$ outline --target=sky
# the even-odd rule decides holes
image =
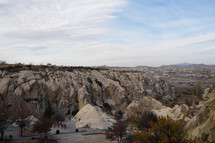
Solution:
[[[75,66],[98,66],[102,65],[115,66],[125,66],[132,67],[141,65],[152,66],[158,66],[171,64],[184,63],[184,62],[198,64],[202,63],[207,64],[215,64],[215,0],[0,0],[0,60],[4,60],[8,63],[43,64],[51,63],[56,65]]]

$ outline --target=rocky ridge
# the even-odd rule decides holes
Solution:
[[[23,103],[28,108],[35,112],[35,116],[42,115],[49,105],[54,112],[59,111],[70,117],[74,116],[81,108],[87,104],[99,107],[106,112],[115,116],[123,113],[128,105],[135,99],[140,99],[147,95],[160,99],[164,98],[168,96],[167,100],[171,100],[175,98],[174,87],[165,82],[162,78],[155,76],[151,76],[144,74],[144,72],[115,71],[106,69],[101,69],[103,70],[88,68],[90,69],[77,68],[70,70],[55,70],[48,68],[42,68],[38,70],[32,69],[20,70],[16,71],[5,69],[0,69],[0,102],[7,106],[9,108],[16,108],[16,104]]]

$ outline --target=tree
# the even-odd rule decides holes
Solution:
[[[9,114],[7,109],[4,103],[1,103],[0,108],[0,128],[1,140],[4,140],[4,134],[6,130],[10,124],[11,122],[9,120],[9,115],[11,114]]]
[[[8,115],[4,113],[1,112],[0,115],[0,126],[1,140],[5,139],[4,138],[4,134],[9,125],[8,119]]]
[[[117,122],[113,124],[113,126],[106,131],[106,139],[113,140],[111,141],[115,140],[119,143],[122,143],[123,138],[126,134],[126,130],[127,126],[128,126],[127,121],[118,120]]]
[[[0,61],[0,64],[7,64],[7,62],[5,61]]]
[[[199,98],[200,99],[204,98],[202,96],[203,90],[202,86],[200,82],[199,82],[195,84],[193,90],[193,94]]]
[[[193,143],[196,141],[190,140],[187,137],[187,131],[183,128],[184,126],[184,119],[176,121],[167,116],[168,117],[159,117],[156,123],[152,122],[149,122],[150,126],[150,128],[149,128],[144,131],[137,130],[133,131],[135,136],[137,137],[137,142],[140,143]]]
[[[18,106],[17,105],[13,112],[13,118],[18,120],[16,122],[20,128],[20,135],[23,136],[23,134],[25,127],[29,125],[31,121],[30,120],[29,118],[26,118],[32,114],[30,110],[30,109],[25,106],[24,105],[21,101]]]
[[[157,116],[151,111],[147,110],[143,112],[138,113],[140,112],[135,113],[138,114],[134,116],[136,117],[131,117],[128,119],[130,124],[134,125],[135,126],[140,130],[144,130],[146,127],[146,129],[150,128],[150,126],[149,122],[157,122]]]
[[[34,124],[33,128],[33,132],[37,132],[37,133],[41,134],[42,137],[43,132],[45,134],[51,130],[52,125],[51,121],[47,118],[43,118],[41,119]]]

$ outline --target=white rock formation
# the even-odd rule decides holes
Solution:
[[[165,106],[165,107],[159,110],[151,110],[158,116],[169,116],[171,119],[176,120],[182,119],[186,114],[189,110],[189,107],[185,104],[181,104],[183,105],[176,105],[172,108],[168,107]],[[189,121],[190,119],[191,118],[185,117],[185,121]]]
[[[154,99],[150,97],[145,97],[139,101],[133,101],[127,108],[124,116],[129,118],[130,117],[134,116],[134,111],[136,111],[140,113],[144,111],[149,110],[153,111],[157,116],[169,116],[171,119],[176,120],[182,119],[186,114],[189,110],[189,108],[188,106],[184,104],[180,105],[176,105],[172,108],[168,107],[164,105],[160,102],[155,99]],[[187,121],[190,119],[186,117],[185,120]]]
[[[37,118],[32,115],[30,116],[29,116],[24,120],[29,120],[29,126],[32,127],[33,127],[33,125],[39,120]]]
[[[76,128],[82,128],[86,127],[94,129],[108,129],[108,127],[112,126],[115,121],[115,120],[102,111],[98,106],[93,106],[89,104],[87,104],[79,111],[73,119],[77,120],[76,124]]]

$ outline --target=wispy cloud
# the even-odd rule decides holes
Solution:
[[[0,0],[0,58],[9,62],[22,62],[27,63],[31,62],[37,64],[50,62],[54,64],[71,65],[105,65],[125,66],[148,65],[155,66],[165,64],[170,64],[182,62],[200,63],[203,61],[207,64],[212,64],[215,60],[211,53],[215,53],[215,24],[215,2],[210,0],[197,0],[183,1],[161,0],[70,0],[45,0],[41,1],[29,0]]]
[[[70,39],[78,39],[74,37],[86,38],[92,36],[100,35],[107,31],[107,27],[98,25],[113,19],[114,17],[113,13],[117,11],[125,2],[122,0],[117,1],[111,0],[103,0],[99,1],[91,0],[83,0],[79,1],[75,0],[64,0],[60,1],[56,0],[46,0],[42,1],[24,0],[21,1],[13,0],[10,1],[4,2],[1,4],[0,15],[1,13],[0,26],[0,35],[13,38],[43,40],[43,39],[48,40],[48,39],[53,40],[53,38],[59,39],[60,38],[69,40]]]

